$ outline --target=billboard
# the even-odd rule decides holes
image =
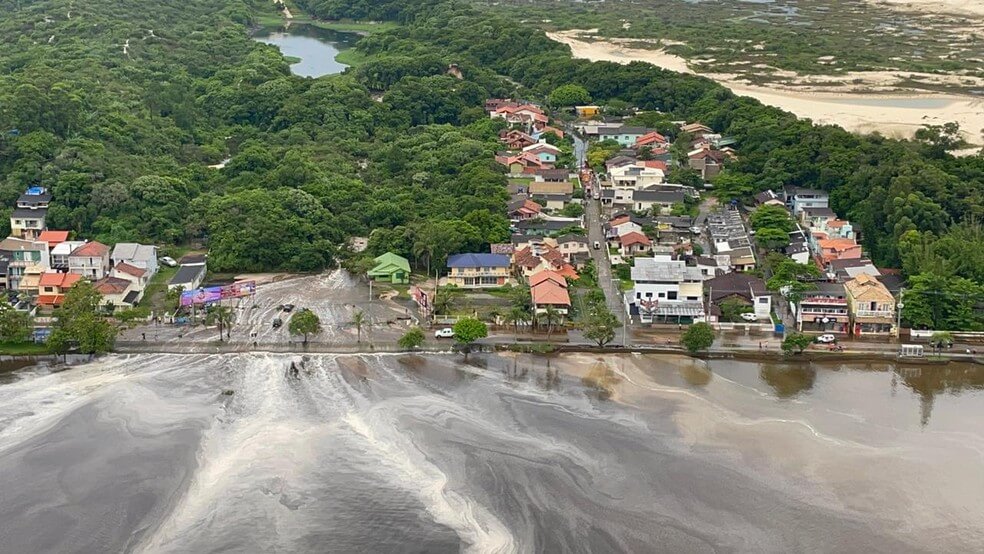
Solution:
[[[255,281],[241,281],[229,285],[206,287],[199,288],[194,290],[181,292],[180,305],[184,307],[195,305],[199,305],[216,303],[224,299],[238,298],[253,295],[256,291],[256,285]]]

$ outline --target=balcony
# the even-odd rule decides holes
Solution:
[[[894,310],[856,310],[853,315],[857,318],[869,318],[890,319],[894,319],[895,315]]]

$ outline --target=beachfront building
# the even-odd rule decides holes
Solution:
[[[854,278],[844,283],[851,321],[851,331],[854,336],[889,335],[893,336],[897,335],[895,307],[895,299],[885,286],[873,276],[866,274],[861,274]]]
[[[638,314],[642,323],[665,322],[679,323],[703,321],[705,317],[703,298],[703,276],[698,268],[687,266],[684,260],[674,260],[668,255],[657,255],[651,258],[635,258],[631,273],[633,288],[628,299],[631,313]]]

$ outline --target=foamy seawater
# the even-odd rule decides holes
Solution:
[[[560,356],[553,359],[478,357],[466,366],[459,357],[391,355],[366,356],[233,354],[116,356],[58,373],[28,370],[0,390],[0,552],[464,552],[979,551],[984,544],[982,459],[984,436],[970,416],[984,412],[980,375],[972,368],[929,377],[889,368],[822,368],[690,361],[676,358]]]

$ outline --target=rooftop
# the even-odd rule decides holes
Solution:
[[[473,253],[463,253],[450,256],[447,261],[447,267],[452,268],[494,267],[510,267],[510,261],[509,256],[499,254]]]
[[[97,241],[91,241],[83,244],[71,252],[70,256],[75,257],[100,257],[109,253],[109,247]]]
[[[635,264],[631,269],[631,279],[636,282],[672,282],[701,281],[702,275],[697,267],[688,267],[683,260],[672,260],[665,256],[651,258],[635,258]]]

